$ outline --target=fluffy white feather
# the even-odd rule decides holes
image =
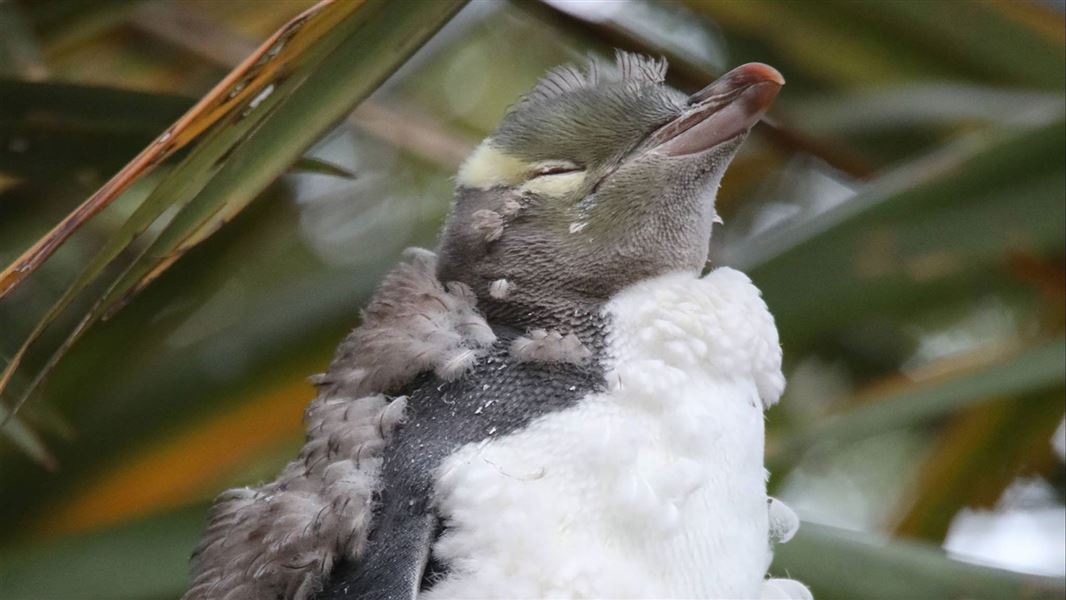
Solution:
[[[501,278],[493,281],[489,287],[489,293],[490,297],[500,300],[507,298],[513,285],[505,278]]]
[[[795,534],[798,530],[799,526],[799,519],[795,512],[785,504],[776,498],[770,498],[769,503],[769,528],[770,538],[773,543],[787,543]]]
[[[435,557],[447,563],[452,571],[426,594],[426,598],[617,598],[682,597],[757,598],[764,594],[765,572],[770,560],[768,501],[765,490],[763,408],[776,402],[784,387],[776,328],[757,289],[739,272],[720,268],[701,279],[690,273],[675,273],[637,284],[614,298],[606,308],[611,318],[609,390],[587,397],[572,409],[547,415],[516,434],[469,446],[447,459],[438,472],[435,501],[449,528],[433,549]]]
[[[760,600],[813,600],[813,596],[809,589],[803,584],[795,580],[789,579],[780,579],[774,578],[764,582],[760,597]]]

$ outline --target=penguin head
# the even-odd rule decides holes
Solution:
[[[700,271],[706,263],[712,224],[716,219],[714,196],[722,175],[749,131],[770,105],[784,81],[775,69],[755,62],[734,69],[691,97],[665,85],[666,62],[619,52],[613,65],[592,61],[583,69],[567,66],[552,71],[508,111],[496,130],[475,149],[457,172],[455,203],[441,239],[438,273],[442,281],[461,281],[471,286],[479,296],[537,306],[548,301],[599,303],[631,283],[672,271]]]

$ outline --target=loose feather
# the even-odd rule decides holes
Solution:
[[[408,261],[390,272],[363,315],[363,323],[343,341],[329,370],[313,379],[320,392],[305,414],[307,440],[297,459],[289,463],[275,480],[260,486],[234,489],[220,495],[212,509],[205,535],[192,560],[192,585],[184,600],[305,599],[320,589],[324,577],[338,560],[358,558],[365,544],[382,462],[381,452],[389,435],[404,418],[406,397],[391,398],[385,394],[411,381],[418,373],[431,370],[446,381],[461,376],[483,350],[495,342],[495,335],[476,308],[476,297],[468,286],[454,282],[444,286],[435,277],[436,257],[432,252],[416,249],[407,252]]]

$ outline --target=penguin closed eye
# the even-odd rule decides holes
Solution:
[[[720,268],[703,277],[719,180],[747,134],[785,83],[776,69],[758,63],[738,67],[691,97],[664,85],[666,62],[618,52],[615,62],[554,69],[509,110],[496,130],[477,147],[456,174],[455,200],[436,252],[413,248],[383,282],[326,372],[313,378],[319,393],[306,412],[307,443],[273,482],[223,493],[212,509],[208,529],[193,559],[193,583],[185,598],[396,599],[583,597],[758,597],[767,592],[771,529],[763,463],[763,410],[777,401],[784,387],[777,331],[756,287],[740,272]]]

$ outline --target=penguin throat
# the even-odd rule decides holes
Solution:
[[[546,297],[535,298],[517,294],[504,300],[492,298],[480,298],[477,306],[491,325],[510,327],[523,332],[535,329],[554,330],[564,334],[573,333],[588,347],[595,352],[603,347],[607,318],[603,310],[604,302],[596,301],[581,302],[567,299]]]

